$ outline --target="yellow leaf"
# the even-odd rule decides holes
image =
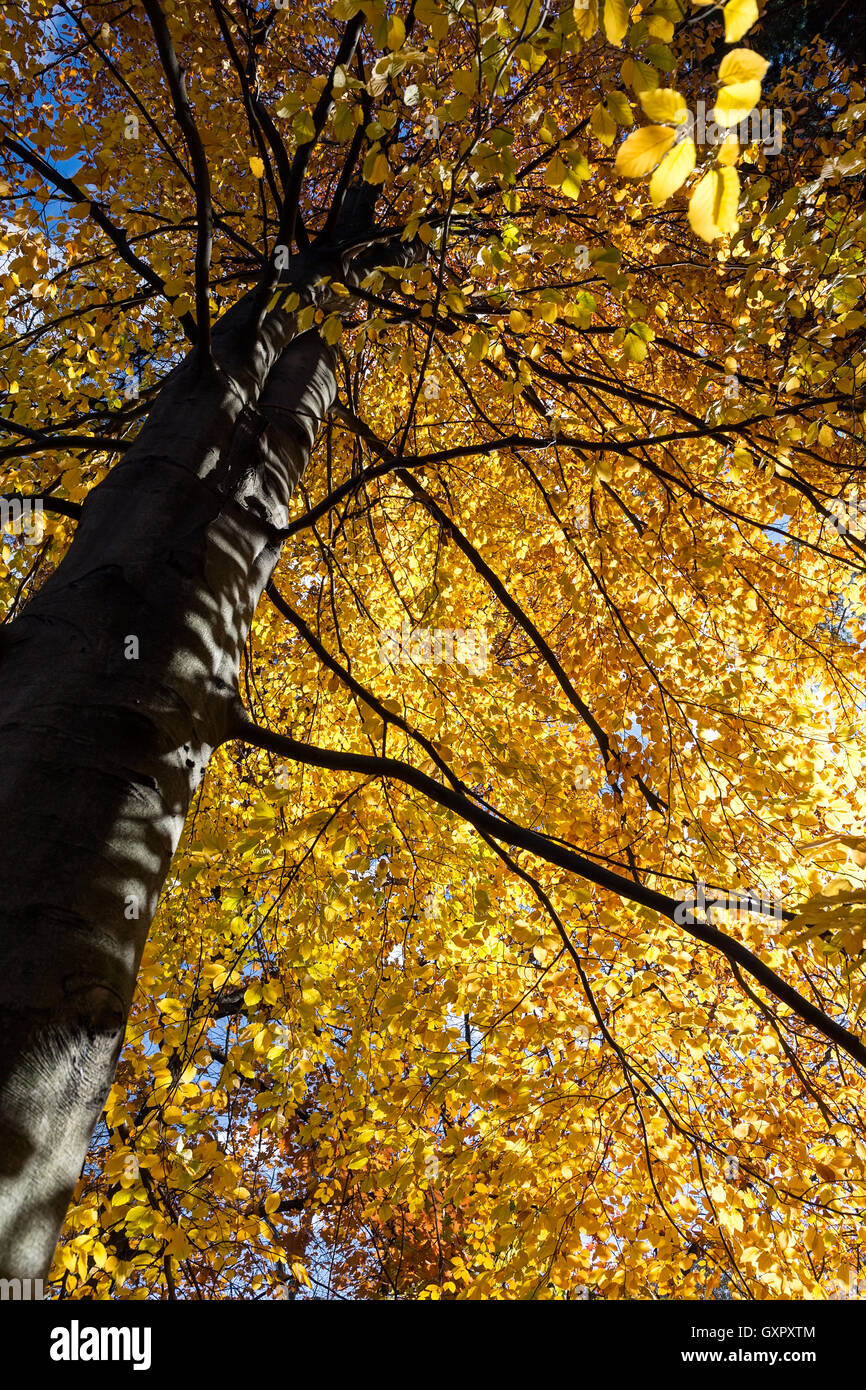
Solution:
[[[616,122],[603,105],[599,104],[593,109],[590,119],[590,125],[593,132],[602,143],[608,146],[612,144],[616,134],[617,128]]]
[[[556,188],[560,187],[567,175],[568,171],[567,166],[557,153],[549,162],[546,168],[544,176],[544,182],[550,187]]]
[[[740,151],[739,141],[735,135],[729,134],[725,139],[721,146],[717,157],[719,163],[723,166],[731,166],[736,164]]]
[[[574,200],[579,197],[581,185],[579,179],[569,171],[563,181],[560,191],[565,195]]]
[[[659,72],[650,64],[644,63],[636,59],[626,59],[623,65],[622,74],[623,79],[640,98],[641,94],[658,89],[659,85]]]
[[[451,80],[456,90],[464,95],[475,96],[478,90],[478,77],[477,70],[462,69],[452,73]]]
[[[650,125],[635,132],[624,141],[617,152],[615,167],[618,173],[627,177],[641,178],[655,168],[674,142],[676,133],[668,127],[656,125]]]
[[[341,335],[343,326],[340,318],[338,314],[332,313],[325,321],[322,327],[322,335],[326,343],[330,345],[336,344]]]
[[[157,1007],[161,1013],[170,1018],[178,1021],[185,1018],[187,1010],[185,1005],[179,1000],[172,998],[166,998],[158,1003]]]
[[[604,11],[604,27],[606,36],[609,42],[620,47],[628,29],[629,12],[630,8],[629,0],[605,0]]]
[[[252,156],[249,160],[249,166],[253,176],[257,179],[263,178],[264,172],[264,164],[261,158],[257,156]]]
[[[669,88],[660,89],[638,92],[638,97],[647,116],[654,122],[665,122],[676,125],[682,124],[686,117],[687,111],[685,99],[679,92]]]
[[[292,128],[299,146],[312,141],[316,138],[316,129],[312,111],[308,108],[304,107],[296,113],[292,121]]]
[[[667,201],[682,185],[695,168],[696,160],[696,149],[693,139],[687,138],[679,142],[664,158],[652,177],[650,184],[650,195],[655,206]]]
[[[613,91],[608,96],[606,103],[606,109],[616,120],[619,125],[631,127],[634,123],[634,117],[632,108],[625,93],[620,91]]]
[[[450,19],[448,12],[434,0],[419,0],[414,9],[414,13],[417,20],[431,29],[434,39],[441,40],[447,35]]]
[[[737,171],[731,168],[716,168],[709,171],[699,182],[692,195],[689,208],[689,220],[694,232],[705,241],[712,241],[723,235],[735,232],[738,227],[737,212],[739,200],[740,183]]]
[[[384,183],[388,177],[390,172],[387,158],[384,153],[380,152],[367,156],[363,168],[363,176],[367,183],[374,184]]]
[[[334,135],[338,141],[345,142],[350,138],[355,128],[354,107],[350,102],[344,100],[337,104],[333,125]]]
[[[573,7],[573,16],[578,31],[583,39],[588,40],[595,34],[598,28],[598,0],[589,0],[588,4],[575,3]]]
[[[724,9],[725,23],[725,38],[727,43],[736,43],[745,35],[758,19],[759,13],[756,0],[729,0]]]
[[[665,44],[669,43],[673,37],[675,31],[673,22],[661,15],[650,15],[647,19],[647,24],[650,35],[661,40]]]
[[[717,222],[723,234],[734,234],[739,228],[738,212],[740,193],[740,178],[735,168],[723,168],[719,171],[722,187],[721,193],[718,201],[718,209]]]
[[[719,81],[725,85],[756,80],[761,82],[770,65],[762,56],[750,49],[738,48],[727,53],[719,68]]]
[[[387,46],[391,51],[395,51],[401,48],[406,40],[405,24],[402,18],[398,15],[393,15],[389,21],[387,33]]]
[[[750,80],[743,82],[735,83],[722,87],[718,95],[713,117],[720,126],[730,127],[747,118],[760,99],[761,91],[761,83],[757,80]]]

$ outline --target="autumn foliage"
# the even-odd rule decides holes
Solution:
[[[214,240],[205,295],[196,280],[197,174],[142,5],[8,0],[0,20],[0,266],[5,302],[0,348],[2,489],[45,502],[41,540],[7,534],[0,592],[12,617],[60,562],[88,493],[122,453],[191,340],[279,260],[287,169],[303,175],[289,253],[305,253],[361,179],[380,226],[416,250],[408,266],[374,269],[340,309],[282,300],[334,347],[339,393],[297,494],[275,581],[258,610],[242,665],[241,696],[259,726],[339,756],[331,766],[232,740],[216,753],[189,819],[146,951],[120,1066],[70,1211],[52,1277],[64,1297],[462,1299],[820,1299],[858,1292],[866,1186],[866,1071],[831,1028],[860,1039],[866,998],[864,325],[863,75],[821,34],[795,57],[764,53],[756,0],[476,4],[447,0],[271,4],[161,0],[209,169]],[[651,905],[645,889],[679,905],[699,889],[732,895],[708,919],[831,1022],[826,1034],[725,951]],[[534,849],[462,813],[472,806],[535,833]],[[739,139],[754,112],[781,113],[783,144],[773,153],[760,122]],[[566,865],[563,848],[619,878],[616,889]],[[351,24],[360,34],[347,64],[334,57]],[[738,908],[738,891],[778,911]]]

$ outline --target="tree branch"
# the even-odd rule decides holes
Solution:
[[[208,280],[213,242],[213,215],[208,164],[203,144],[194,118],[192,106],[187,93],[183,71],[179,63],[168,25],[158,0],[143,0],[154,34],[172,100],[175,116],[186,141],[193,169],[196,197],[197,231],[195,266],[196,319],[198,331],[198,355],[201,365],[211,363],[211,340]]]
[[[164,295],[165,283],[149,264],[137,256],[132,250],[125,231],[109,219],[100,203],[87,195],[75,182],[64,175],[34,151],[10,136],[3,136],[1,144],[43,177],[75,204],[86,204],[93,220],[106,235],[115,247],[122,260],[142,278],[151,288]],[[179,318],[189,340],[194,344],[197,340],[196,323],[189,313]]]
[[[348,22],[324,87],[313,112],[314,137],[298,147],[292,162],[287,185],[284,189],[284,201],[278,236],[279,241],[287,246],[297,239],[297,223],[302,182],[311,155],[326,123],[333,103],[332,90],[335,69],[339,66],[345,66],[352,60],[366,17],[361,11]]]
[[[42,510],[76,520],[80,519],[81,511],[81,505],[46,493],[25,494],[21,493],[5,493],[0,496],[0,500],[8,502],[37,502],[41,503]]]
[[[414,767],[395,759],[321,748],[260,727],[239,710],[228,736],[309,766],[391,778],[412,787],[499,841],[525,850],[627,900],[653,910],[702,943],[720,951],[729,961],[742,967],[782,1004],[861,1065],[866,1067],[866,1046],[859,1038],[818,1009],[742,944],[708,923],[679,923],[675,916],[679,903],[639,882],[631,880],[589,860],[567,846],[476,805],[452,788],[446,787]]]

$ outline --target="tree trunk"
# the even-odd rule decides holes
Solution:
[[[227,736],[235,706],[239,660],[259,597],[276,564],[289,498],[308,461],[315,435],[336,394],[331,353],[314,330],[286,343],[284,315],[260,328],[252,296],[230,311],[214,333],[215,370],[199,369],[195,352],[169,377],[133,447],[85,502],[77,534],[61,565],[15,622],[0,629],[0,818],[6,838],[0,920],[0,1276],[45,1277],[66,1210],[112,1081],[147,933],[193,796],[214,749]]]

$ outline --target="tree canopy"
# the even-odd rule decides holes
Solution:
[[[8,0],[0,17],[0,371],[4,622],[13,623],[59,567],[95,487],[111,475],[186,354],[207,354],[233,306],[259,285],[270,312],[329,345],[338,386],[278,541],[282,552],[243,647],[239,687],[247,718],[215,752],[191,808],[141,964],[123,1052],[68,1215],[51,1280],[63,1297],[430,1299],[823,1299],[863,1289],[866,880],[864,685],[866,515],[863,273],[866,226],[863,72],[818,5],[806,8],[795,51],[767,45],[758,2],[409,0],[261,3],[251,0]],[[349,283],[331,247],[369,256]]]

